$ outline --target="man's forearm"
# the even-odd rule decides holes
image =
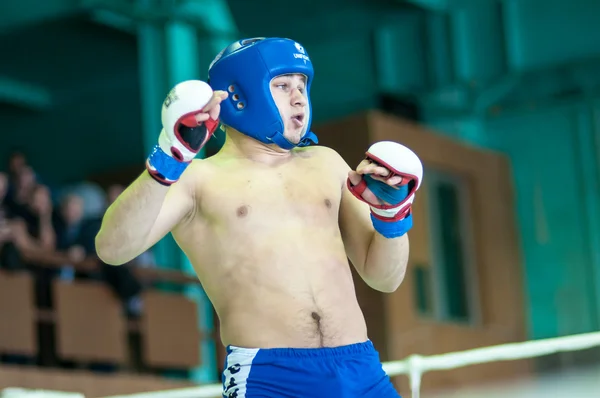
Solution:
[[[384,292],[393,292],[399,287],[405,276],[409,254],[409,243],[408,234],[405,234],[401,237],[391,239],[387,238],[376,232],[374,232],[370,243],[364,268],[364,278],[368,285],[374,289]]]
[[[107,210],[103,218],[101,229],[95,239],[97,254],[104,262],[115,265],[125,263],[138,255],[146,249],[146,241],[160,211],[169,188],[158,183],[145,171],[131,184]]]

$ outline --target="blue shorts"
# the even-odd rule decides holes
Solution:
[[[225,367],[222,377],[224,398],[400,398],[387,375],[383,370],[378,353],[371,341],[333,348],[297,348],[251,349],[228,346]]]

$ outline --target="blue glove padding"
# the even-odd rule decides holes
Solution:
[[[396,205],[400,204],[404,200],[405,200],[409,193],[409,189],[408,184],[403,185],[398,187],[393,187],[384,182],[377,180],[373,178],[370,175],[366,174],[363,177],[368,187],[375,196],[379,199],[392,205]]]
[[[363,175],[366,185],[377,198],[392,205],[397,205],[406,199],[409,193],[409,188],[408,184],[403,185],[396,188],[389,185],[384,182],[375,179],[368,175]],[[412,216],[410,213],[405,217],[398,219],[383,220],[378,218],[371,212],[371,217],[375,230],[388,239],[402,236],[412,228]]]
[[[163,185],[169,185],[178,180],[181,176],[189,164],[185,162],[181,162],[168,155],[162,150],[158,144],[153,149],[148,158],[147,161],[148,170],[153,178]]]
[[[371,219],[375,230],[386,238],[393,238],[400,237],[407,233],[411,229],[413,225],[412,214],[410,214],[404,218],[399,220],[393,221],[384,221],[378,218],[371,212]]]

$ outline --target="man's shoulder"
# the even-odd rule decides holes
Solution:
[[[305,151],[316,157],[342,162],[344,161],[341,155],[337,151],[332,148],[326,146],[320,145],[314,145],[312,146],[304,147],[299,150]]]
[[[206,169],[209,164],[210,163],[205,160],[207,159],[200,158],[196,158],[191,161],[186,168],[184,172],[184,175],[192,175],[197,173],[202,172]]]
[[[202,158],[203,157],[198,157],[192,160],[192,161],[188,167],[190,169],[195,173],[204,173],[208,172],[213,171],[219,168],[225,160],[223,156],[219,156],[219,153],[211,156]]]
[[[190,188],[197,188],[199,184],[206,180],[208,176],[212,174],[215,168],[211,161],[209,161],[209,158],[197,158],[192,160],[186,168],[181,177],[178,185],[184,185]]]
[[[338,177],[341,181],[345,181],[350,167],[346,161],[335,149],[326,146],[317,145],[304,148],[311,153],[313,159],[317,160],[320,165],[319,167],[326,173],[332,173]]]

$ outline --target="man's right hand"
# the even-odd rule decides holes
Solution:
[[[170,185],[177,181],[189,163],[206,144],[218,126],[218,118],[220,111],[220,103],[227,98],[227,92],[221,91],[213,91],[207,83],[197,80],[190,80],[178,84],[170,92],[163,103],[161,116],[163,127],[159,137],[158,143],[146,162],[147,170],[154,179],[164,185]]]

